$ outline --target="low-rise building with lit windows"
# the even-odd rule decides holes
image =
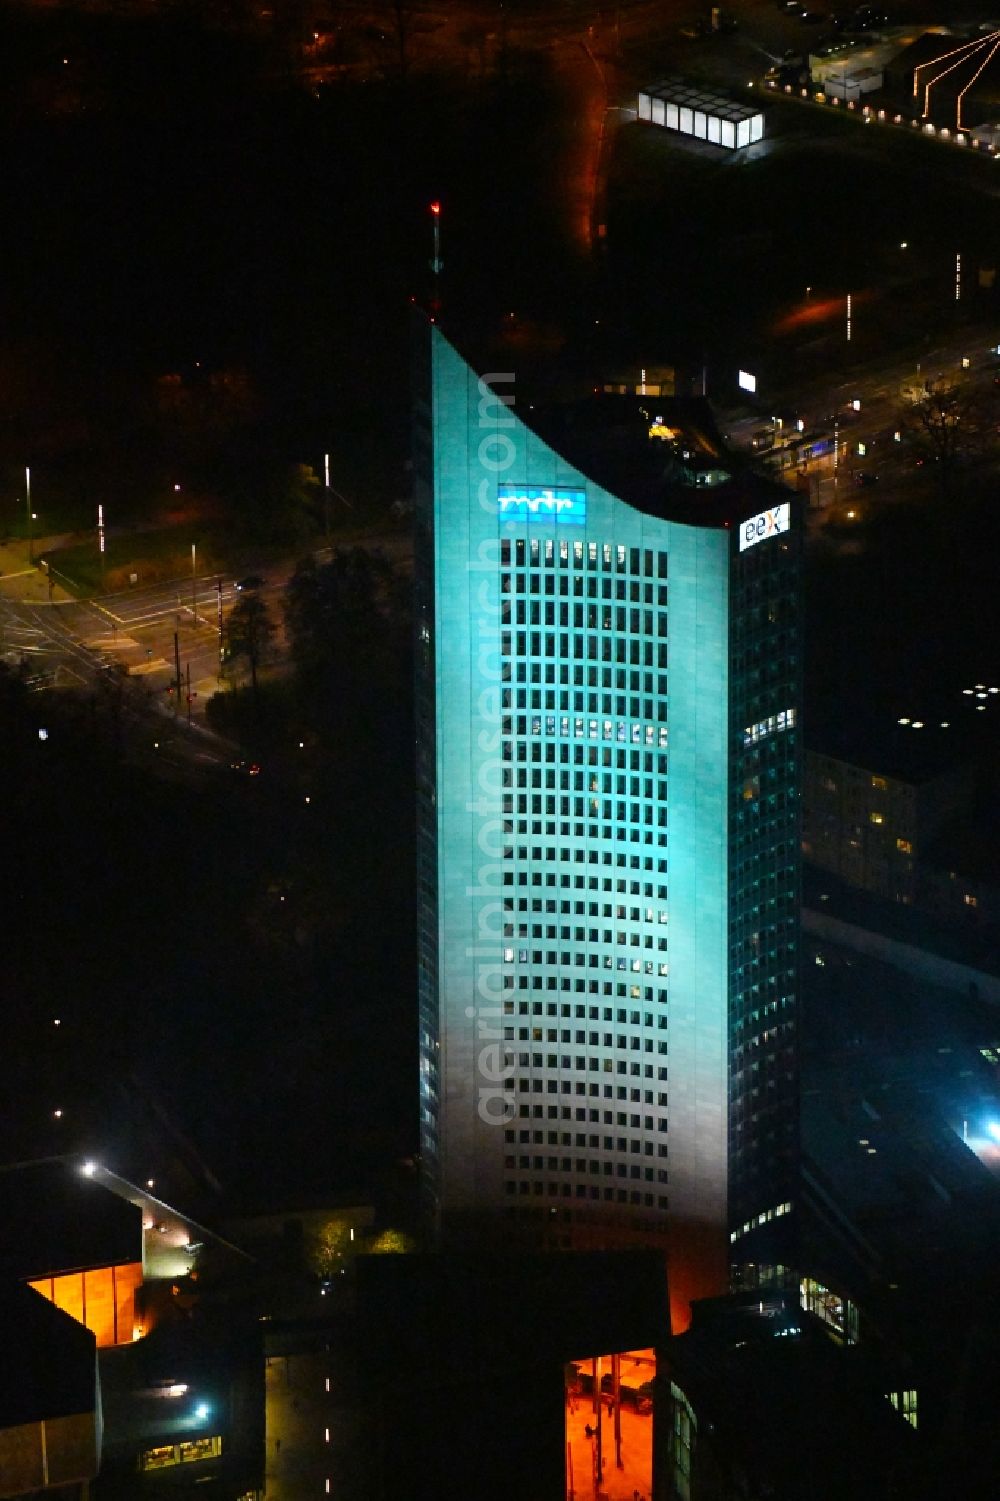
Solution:
[[[105,1424],[104,1451],[97,1491],[98,1501],[131,1501],[146,1494],[185,1496],[209,1493],[226,1501],[261,1501],[264,1492],[265,1454],[264,1357],[261,1325],[228,1306],[190,1318],[164,1320],[139,1343],[101,1353],[101,1388]]]
[[[523,399],[511,374],[479,375],[432,326],[419,364],[416,420],[421,1133],[426,1207],[447,1242],[494,1236],[557,1248],[650,1244],[669,1248],[672,1299],[680,1321],[690,1297],[726,1286],[726,1258],[777,1261],[795,1198],[797,1122],[796,1036],[800,762],[799,505],[790,493],[746,469],[721,443],[706,402],[602,396],[543,411]]]
[[[72,1155],[0,1168],[0,1287],[9,1284],[33,1300],[27,1311],[39,1323],[39,1304],[76,1328],[91,1354],[89,1406],[79,1378],[69,1398],[55,1342],[50,1373],[29,1361],[24,1374],[38,1376],[37,1399],[11,1438],[0,1421],[0,1495],[19,1494],[3,1490],[5,1442],[27,1459],[26,1471],[92,1486],[92,1494],[107,1501],[133,1501],[147,1489],[186,1494],[189,1487],[210,1483],[222,1501],[259,1501],[263,1488],[264,1452],[263,1354],[258,1323],[223,1303],[221,1313],[201,1307],[200,1269],[207,1264],[212,1275],[248,1269],[251,1258],[146,1190],[130,1183],[95,1161]],[[79,1363],[79,1346],[57,1324],[54,1331]]]
[[[838,738],[806,751],[803,784],[803,836],[805,857],[814,865],[882,898],[912,905],[919,890],[919,861],[926,860],[935,839],[947,825],[970,811],[975,781],[968,764],[957,764],[954,737],[947,739],[948,727],[920,725],[918,729],[888,724],[876,743],[863,747],[847,728]]]
[[[747,1496],[768,1496],[777,1501],[839,1501],[845,1496],[873,1498],[896,1494],[919,1494],[927,1460],[913,1422],[913,1392],[906,1387],[906,1367],[877,1348],[846,1343],[826,1321],[805,1309],[793,1293],[771,1291],[706,1300],[695,1305],[691,1329],[669,1342],[662,1361],[663,1493],[674,1501],[740,1501]]]
[[[9,1498],[55,1494],[63,1501],[85,1501],[101,1460],[102,1424],[95,1335],[75,1319],[21,1283],[0,1281],[0,1497]]]
[[[172,1296],[170,1289],[196,1269],[200,1253],[208,1242],[232,1258],[247,1260],[244,1254],[144,1188],[134,1185],[100,1164],[76,1155],[0,1167],[0,1275],[26,1283],[93,1331],[99,1350],[129,1343],[147,1333]]]

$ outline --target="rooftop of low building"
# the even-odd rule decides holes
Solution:
[[[17,1282],[0,1282],[0,1327],[4,1335],[0,1352],[0,1428],[13,1427],[48,1419],[93,1412],[97,1402],[95,1335],[71,1316],[32,1289]]]

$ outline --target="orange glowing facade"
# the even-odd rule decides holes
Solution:
[[[29,1285],[92,1332],[95,1336],[99,1349],[131,1342],[139,1325],[136,1316],[136,1293],[142,1282],[142,1265],[138,1261],[119,1265],[111,1265],[46,1277],[30,1281]]]

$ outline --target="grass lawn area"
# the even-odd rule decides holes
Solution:
[[[189,578],[191,573],[191,542],[197,543],[197,573],[211,572],[222,565],[219,554],[204,537],[192,538],[180,529],[172,528],[153,531],[121,534],[107,537],[103,565],[95,537],[85,543],[43,554],[57,580],[80,595],[86,596],[126,589],[132,584],[143,585],[176,578]]]
[[[35,539],[76,531],[94,522],[93,508],[69,497],[57,496],[43,492],[33,496],[32,508],[36,519],[32,522],[31,534]],[[28,531],[23,472],[18,475],[20,489],[18,498],[3,501],[0,513],[0,537],[27,539]],[[36,482],[33,475],[32,488],[36,490]]]
[[[828,335],[829,348],[816,353],[822,369],[842,351],[839,322],[784,326],[808,298],[834,305],[851,290],[855,300],[854,344],[848,364],[859,363],[913,339],[914,335],[951,336],[957,320],[954,290],[956,252],[962,251],[965,270],[962,318],[986,320],[997,313],[998,293],[978,273],[997,264],[997,217],[990,163],[885,127],[864,128],[855,120],[796,103],[768,99],[768,139],[759,155],[697,151],[676,134],[645,124],[626,125],[617,135],[608,188],[608,280],[617,323],[653,359],[683,347],[736,367],[732,351],[803,374],[803,353],[815,339]]]

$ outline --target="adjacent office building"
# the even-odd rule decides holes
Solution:
[[[602,396],[545,411],[527,406],[509,373],[477,374],[432,324],[418,359],[416,404],[421,1151],[427,1207],[446,1244],[481,1241],[582,1248],[645,1244],[667,1248],[675,1318],[683,1319],[688,1299],[724,1288],[728,1261],[782,1260],[766,1239],[792,1224],[797,1138],[796,1020],[800,747],[799,513],[793,496],[744,469],[723,447],[706,402]]]

